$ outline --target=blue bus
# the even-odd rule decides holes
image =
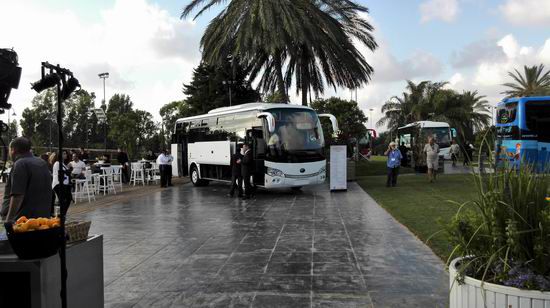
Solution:
[[[547,171],[550,166],[549,164],[550,157],[549,153],[550,149],[550,96],[541,96],[537,97],[526,97],[505,99],[497,105],[496,120],[497,139],[496,146],[496,157],[499,162],[508,161],[512,167],[517,167],[523,161],[536,165],[538,171]]]

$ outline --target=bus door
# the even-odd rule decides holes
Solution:
[[[263,186],[265,173],[264,172],[264,163],[266,152],[267,145],[263,135],[263,131],[262,127],[254,127],[251,129],[247,130],[246,137],[246,142],[250,144],[252,149],[255,165],[254,184]]]
[[[187,133],[186,131],[187,127],[187,123],[178,123],[176,126],[176,131],[173,137],[174,141],[173,142],[178,144],[178,151],[177,155],[180,162],[178,165],[179,173],[182,176],[188,176],[189,171],[188,160],[188,146]]]

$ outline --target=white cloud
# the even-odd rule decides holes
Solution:
[[[528,26],[550,26],[550,1],[546,0],[507,0],[505,4],[501,5],[499,8],[509,22],[515,25]]]
[[[102,11],[96,19],[91,21],[78,15],[69,8],[62,10],[54,10],[36,1],[13,1],[1,4],[3,12],[11,12],[0,17],[0,46],[13,46],[18,53],[20,66],[24,69],[19,89],[13,90],[10,100],[19,115],[25,107],[30,106],[30,101],[35,94],[28,85],[39,78],[41,61],[49,61],[71,69],[80,81],[84,89],[95,92],[98,97],[96,106],[101,102],[103,89],[97,74],[106,71],[111,74],[106,83],[107,97],[115,93],[130,94],[136,108],[147,110],[159,119],[158,111],[163,104],[182,97],[181,83],[190,80],[193,67],[197,65],[200,59],[200,52],[198,46],[199,38],[193,36],[194,23],[173,18],[168,12],[145,0],[116,0],[112,7]]]
[[[429,0],[420,4],[421,22],[424,23],[428,22],[432,20],[440,20],[446,22],[451,22],[455,20],[458,14],[459,10],[458,4],[458,0]]]
[[[503,55],[498,57],[485,57],[480,60],[473,69],[456,72],[450,77],[449,83],[449,87],[459,91],[466,90],[477,90],[482,95],[486,95],[488,100],[493,103],[500,101],[503,97],[502,93],[505,89],[502,84],[511,81],[507,73],[516,69],[522,73],[524,65],[530,66],[537,65],[541,63],[547,63],[550,58],[550,38],[539,46],[522,46],[520,42],[512,35],[508,34],[499,39],[493,41],[494,46],[500,49]]]

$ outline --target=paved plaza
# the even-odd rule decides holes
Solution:
[[[71,218],[93,220],[91,234],[104,234],[105,307],[446,307],[448,277],[443,264],[429,249],[381,208],[356,183],[350,183],[348,192],[330,193],[327,187],[306,188],[300,193],[285,191],[271,192],[261,191],[251,200],[230,199],[226,197],[228,186],[220,184],[197,188],[189,184],[154,191],[144,196],[85,213],[73,214]]]

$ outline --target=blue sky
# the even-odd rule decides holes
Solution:
[[[112,76],[107,82],[107,96],[117,93],[130,93],[136,107],[150,111],[157,118],[160,107],[171,100],[182,99],[181,84],[190,80],[192,70],[200,61],[199,40],[206,25],[219,9],[214,9],[195,21],[178,19],[182,9],[189,1],[153,0],[24,0],[14,1],[0,0],[0,47],[14,47],[19,54],[23,73],[20,89],[13,91],[10,100],[19,116],[35,94],[26,85],[38,78],[40,61],[47,60],[71,67],[87,90],[103,93],[97,73],[108,70]],[[376,27],[374,34],[381,47],[373,53],[364,49],[364,55],[376,70],[371,83],[358,91],[358,101],[363,109],[375,108],[374,119],[380,118],[379,108],[387,99],[402,92],[406,79],[450,81],[449,87],[458,90],[477,90],[495,104],[500,98],[501,84],[507,81],[506,72],[517,67],[542,63],[550,67],[550,0],[371,0],[360,0],[371,10],[368,18]],[[324,96],[336,95],[349,98],[349,89],[329,90]]]

